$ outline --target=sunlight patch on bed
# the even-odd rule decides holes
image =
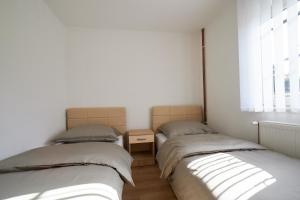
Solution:
[[[253,196],[260,191],[272,184],[276,182],[276,179],[269,173],[260,168],[245,162],[229,154],[223,153],[218,153],[212,155],[197,159],[189,163],[187,167],[193,171],[193,175],[198,176],[206,185],[212,193],[215,198],[221,200],[223,199],[246,200]]]
[[[32,194],[27,194],[14,197],[6,199],[7,200],[31,200],[36,199],[34,198],[40,194],[38,193],[30,193]]]
[[[93,183],[89,184],[85,184],[66,187],[50,190],[44,192],[38,193],[29,194],[20,196],[13,197],[6,200],[47,200],[68,199],[95,199],[100,200],[98,199],[109,200],[119,200],[119,198],[118,194],[116,190],[110,186],[104,184],[98,183]]]

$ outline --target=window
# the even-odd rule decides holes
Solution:
[[[241,111],[264,112],[268,112],[272,111],[283,112],[287,111],[296,112],[300,112],[300,2],[296,0],[255,0],[251,1],[247,0],[238,0],[238,20],[239,42],[240,74]]]

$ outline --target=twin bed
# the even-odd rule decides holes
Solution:
[[[210,131],[205,131],[206,126],[201,125],[201,134],[196,134],[191,126],[187,127],[178,126],[177,130],[172,130],[174,133],[165,133],[166,130],[160,128],[178,121],[202,121],[201,107],[193,106],[159,106],[152,109],[152,128],[156,131],[157,159],[158,164],[162,172],[161,176],[168,179],[174,192],[179,200],[240,200],[244,199],[267,200],[283,200],[281,199],[291,200],[300,199],[300,161],[269,150],[264,147],[254,143],[238,139]],[[192,134],[179,133],[183,130],[192,131]],[[170,137],[175,133],[176,137]]]
[[[92,133],[100,126],[105,125],[104,130],[112,130],[123,134],[126,130],[125,108],[74,108],[67,110],[67,127],[70,131],[62,134],[65,143],[51,145],[31,150],[15,156],[6,159],[0,162],[0,199],[20,200],[59,199],[63,200],[68,199],[90,199],[121,200],[124,181],[134,185],[131,175],[131,167],[132,157],[123,149],[123,140],[121,135],[116,138],[106,136],[100,140],[98,135]],[[89,132],[78,132],[78,127],[90,127]],[[105,143],[103,139],[108,140],[114,139]],[[73,136],[77,134],[81,137],[75,137]]]

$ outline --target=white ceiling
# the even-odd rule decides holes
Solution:
[[[83,27],[107,29],[130,29],[147,30],[191,32],[200,30],[207,22],[216,15],[229,0],[45,0],[49,6],[62,22],[68,26]]]

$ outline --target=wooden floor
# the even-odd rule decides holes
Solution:
[[[127,184],[125,184],[123,194],[123,200],[176,200],[176,198],[171,188],[166,180],[162,179],[160,179],[160,171],[159,169],[156,165],[154,166],[136,167],[132,169],[133,177],[133,179],[137,187],[133,187]]]

